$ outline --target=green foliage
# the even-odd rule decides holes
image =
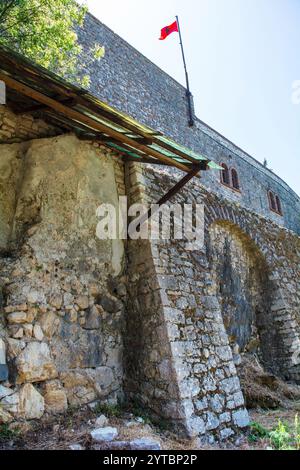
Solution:
[[[273,430],[269,431],[257,422],[251,423],[251,433],[249,436],[249,442],[256,442],[262,439],[268,439],[272,450],[273,449],[282,451],[285,450],[300,450],[300,426],[298,416],[296,414],[293,426],[291,427],[288,423],[284,423],[279,419],[278,424]]]
[[[250,425],[251,432],[249,436],[249,441],[252,442],[256,442],[269,436],[269,431],[260,424],[256,422],[252,422]]]
[[[0,441],[6,441],[15,438],[19,436],[20,432],[18,429],[10,429],[9,425],[7,424],[3,424],[1,425],[0,426]]]
[[[121,404],[115,405],[103,403],[98,403],[100,404],[97,404],[93,411],[94,411],[95,414],[104,414],[108,417],[110,418],[112,417],[121,418],[124,412],[124,409]]]
[[[74,0],[1,0],[0,7],[0,43],[19,52],[28,58],[72,82],[87,87],[89,86],[89,77],[84,71],[96,60],[100,60],[104,53],[104,48],[97,44],[92,45],[86,56],[86,60],[81,59],[82,47],[79,45],[75,27],[83,24],[87,9],[83,3],[79,4]]]
[[[288,424],[283,423],[279,420],[277,427],[272,431],[271,431],[269,435],[271,444],[275,449],[280,450],[300,450],[300,427],[298,417],[298,415],[296,415],[293,427],[291,429]]]

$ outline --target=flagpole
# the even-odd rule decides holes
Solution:
[[[192,103],[192,95],[190,90],[189,79],[186,62],[183,44],[181,33],[180,25],[178,16],[176,16],[176,20],[177,22],[179,35],[180,39],[180,43],[183,61],[186,79],[186,94],[188,102],[189,122],[189,126],[193,128],[194,122],[193,110]]]

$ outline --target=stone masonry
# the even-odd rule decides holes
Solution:
[[[193,182],[172,201],[179,204],[196,202],[205,204],[205,246],[203,250],[186,251],[186,243],[177,241],[140,241],[142,249],[137,250],[135,241],[129,241],[129,307],[127,315],[127,372],[125,390],[132,398],[136,397],[148,407],[190,434],[216,434],[222,439],[230,436],[249,423],[238,378],[238,368],[243,354],[256,355],[267,370],[285,379],[300,382],[299,353],[300,349],[299,332],[299,269],[300,241],[298,236],[264,218],[211,194],[197,182]],[[134,176],[131,191],[135,202],[154,202],[174,184],[174,176],[169,172],[142,168],[135,164],[135,171],[140,177]],[[135,327],[136,323],[140,325],[139,331]]]
[[[207,172],[202,179],[203,185],[210,191],[218,194],[222,197],[274,221],[278,225],[283,226],[300,234],[300,218],[294,215],[300,213],[300,200],[298,195],[277,175],[195,116],[195,125],[191,129],[188,125],[188,112],[185,88],[97,19],[88,13],[84,25],[77,33],[83,48],[83,54],[89,51],[90,45],[97,42],[105,46],[105,57],[92,65],[92,69],[86,71],[91,77],[91,93],[145,124],[193,150],[203,154],[217,163],[224,162],[228,167],[237,169],[242,190],[238,192],[220,184],[220,176],[218,172]],[[269,210],[268,191],[271,190],[280,197],[283,210],[283,217]]]
[[[180,172],[124,163],[119,155],[99,144],[80,140],[31,115],[16,115],[7,106],[0,106],[0,424],[14,421],[40,419],[45,415],[65,412],[67,408],[96,402],[117,403],[126,400],[134,401],[151,413],[154,420],[166,420],[181,434],[200,437],[205,440],[228,439],[247,429],[249,419],[239,381],[239,367],[244,355],[257,358],[265,369],[285,380],[300,383],[299,296],[300,225],[298,196],[277,176],[198,119],[193,130],[187,127],[185,89],[89,14],[84,29],[78,32],[82,45],[95,38],[106,47],[106,56],[92,73],[92,90],[97,96],[186,146],[238,170],[242,191],[237,192],[221,184],[219,171],[204,172],[201,181],[193,180],[172,200],[180,206],[187,203],[204,205],[204,245],[188,251],[186,240],[100,240],[96,237],[97,209],[102,202],[117,206],[119,197],[127,195],[131,203],[154,203],[169,190],[181,176]],[[282,198],[283,216],[270,212],[267,195],[270,189]]]
[[[100,399],[116,403],[123,398],[123,353],[124,313],[127,291],[124,275],[124,245],[118,241],[101,241],[96,238],[96,209],[101,202],[117,204],[118,198],[125,189],[121,163],[112,157],[109,151],[80,141],[71,135],[0,145],[0,309],[0,422],[9,422],[15,419],[38,419],[45,413],[62,413],[70,406],[77,406]]]

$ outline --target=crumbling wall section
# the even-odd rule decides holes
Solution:
[[[118,204],[118,197],[124,190],[124,176],[122,179],[122,164],[116,163],[111,152],[85,142],[80,142],[73,134],[59,137],[42,139],[19,144],[5,144],[0,147],[2,166],[6,162],[8,170],[1,174],[2,183],[0,205],[2,213],[7,213],[3,251],[0,260],[0,300],[1,306],[0,329],[1,365],[0,374],[0,421],[8,422],[17,419],[38,419],[45,413],[61,413],[69,406],[77,406],[99,400],[116,402],[123,397],[123,348],[124,310],[126,302],[126,285],[124,275],[124,247],[122,241],[100,240],[96,237],[97,218],[96,213],[97,207],[102,203]],[[5,177],[12,186],[13,192],[5,191]]]
[[[8,106],[0,105],[0,143],[11,143],[27,141],[35,138],[55,136],[61,133],[58,129],[39,118],[35,118],[30,114],[15,114]]]

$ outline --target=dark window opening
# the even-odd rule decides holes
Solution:
[[[240,187],[238,174],[236,170],[234,169],[232,169],[231,172],[231,177],[232,187],[237,190],[240,190]]]
[[[282,214],[282,208],[280,198],[277,196],[276,195],[276,200],[277,210],[279,214]]]
[[[226,164],[222,163],[221,165],[223,168],[223,170],[221,170],[221,182],[226,185],[230,186],[230,175],[229,170]]]
[[[279,214],[280,215],[282,215],[282,207],[280,198],[271,191],[268,192],[268,193],[270,209],[271,210]]]

